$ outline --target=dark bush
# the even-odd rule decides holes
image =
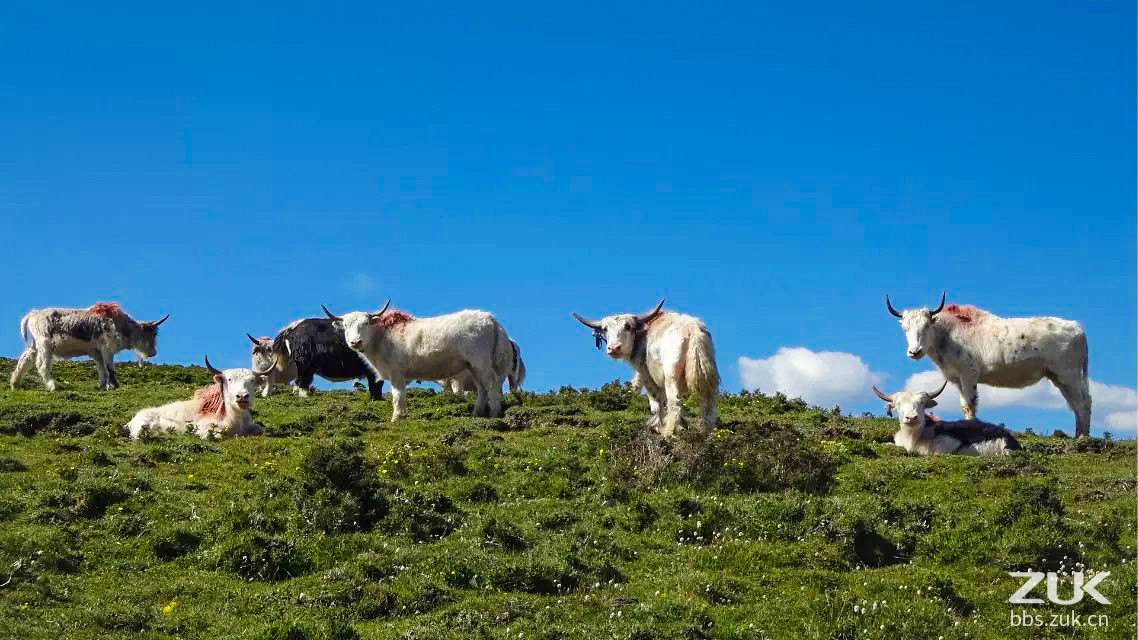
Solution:
[[[293,622],[281,622],[253,636],[253,640],[324,640],[319,633],[311,626]]]
[[[500,522],[492,516],[484,525],[482,529],[482,546],[499,548],[508,551],[519,551],[527,549],[530,545],[522,536],[518,529],[510,523]]]
[[[0,472],[23,472],[28,471],[28,467],[15,458],[3,457],[0,460]]]
[[[466,494],[466,499],[471,502],[484,503],[490,503],[495,502],[499,499],[499,495],[496,489],[491,484],[484,482],[478,482],[473,485]]]
[[[295,492],[295,502],[313,528],[328,533],[338,533],[354,531],[369,531],[388,513],[389,505],[377,471],[377,464],[362,455],[363,443],[358,440],[333,440],[313,446],[301,459],[297,474],[298,485]]]
[[[0,435],[20,435],[31,437],[43,432],[47,432],[60,435],[85,436],[95,432],[98,425],[88,417],[76,412],[64,411],[40,410],[32,408],[22,407],[6,411],[0,417]]]
[[[200,537],[195,534],[183,531],[175,531],[155,543],[154,548],[154,553],[160,560],[167,561],[177,558],[194,551],[200,546]]]
[[[419,542],[425,542],[442,538],[451,534],[463,522],[463,513],[456,507],[451,499],[445,496],[415,493],[408,496],[398,496],[394,503],[391,515],[385,523],[385,528],[391,531],[403,531]]]
[[[640,425],[621,424],[610,430],[610,477],[631,485],[655,485],[671,482],[728,492],[749,493],[793,489],[809,493],[825,493],[832,486],[837,467],[835,459],[807,442],[794,428],[767,420],[724,422],[721,428],[709,434],[690,428],[680,432],[675,440],[662,442]]]
[[[229,571],[247,580],[270,581],[278,581],[302,575],[310,570],[311,561],[308,555],[291,539],[265,536],[258,534],[244,534],[225,542],[221,548],[216,567]]]
[[[513,431],[541,427],[556,427],[560,426],[579,427],[585,427],[590,426],[590,422],[584,415],[583,409],[575,405],[546,405],[542,406],[522,405],[512,407],[505,412],[504,421],[508,430]]]
[[[76,490],[65,492],[57,492],[48,496],[42,502],[46,508],[40,515],[40,520],[46,522],[66,522],[79,518],[93,519],[102,517],[110,506],[126,500],[130,494],[124,489],[105,480],[92,480],[84,483]]]

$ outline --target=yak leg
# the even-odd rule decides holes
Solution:
[[[471,368],[470,372],[476,386],[478,394],[473,416],[499,417],[501,413],[501,388],[503,377],[498,374],[491,369]]]
[[[57,385],[52,375],[52,353],[50,344],[46,341],[37,345],[36,350],[36,362],[37,368],[46,389],[50,391],[56,391]]]
[[[968,380],[961,378],[957,385],[960,393],[960,401],[963,417],[967,420],[972,420],[976,419],[977,406],[978,400],[977,383],[973,380]]]
[[[315,374],[313,369],[309,367],[306,363],[302,363],[297,361],[297,375],[295,384],[299,397],[307,397],[312,390],[313,379]]]
[[[661,434],[665,437],[671,437],[677,429],[681,426],[682,414],[682,407],[678,381],[673,377],[665,377],[664,390],[666,398],[665,412]]]
[[[1075,415],[1076,421],[1075,433],[1077,437],[1089,436],[1091,411],[1091,398],[1086,378],[1079,375],[1074,375],[1062,377],[1049,371],[1046,376],[1058,389]]]
[[[114,358],[114,353],[103,353],[103,361],[107,376],[108,389],[116,389],[119,385],[115,369]]]
[[[406,381],[398,378],[394,378],[389,380],[391,387],[391,394],[393,409],[392,422],[396,421],[407,416],[406,403],[404,392],[406,385]]]
[[[641,385],[646,391],[650,407],[651,414],[647,423],[649,427],[658,431],[663,422],[663,410],[667,403],[666,396],[662,387],[653,382],[649,376],[640,376],[639,374],[633,380],[633,384],[639,389]]]
[[[383,380],[376,377],[375,374],[369,371],[367,375],[367,379],[369,395],[369,399],[378,401],[382,399]]]
[[[270,395],[273,383],[272,378],[274,374],[271,373],[265,377],[260,393],[261,397],[267,397]]]
[[[34,343],[27,345],[22,353],[10,378],[10,387],[14,390],[32,366],[36,357],[36,350]]]
[[[91,354],[98,376],[100,389],[105,390],[109,389],[108,377],[107,375],[105,362],[102,352],[96,351]]]

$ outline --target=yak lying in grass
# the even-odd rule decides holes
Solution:
[[[190,430],[201,438],[208,438],[211,434],[220,436],[259,435],[264,431],[262,425],[255,423],[250,414],[259,378],[263,378],[269,371],[256,371],[242,368],[218,370],[211,365],[207,357],[205,361],[206,368],[212,373],[215,383],[210,386],[196,391],[192,399],[140,410],[127,425],[131,438],[138,439],[144,437],[183,432]]]
[[[1021,445],[1010,431],[1005,428],[976,420],[943,421],[925,413],[925,409],[937,406],[936,398],[947,385],[947,380],[936,393],[904,391],[886,394],[873,387],[875,394],[886,402],[887,415],[897,410],[900,427],[894,437],[894,443],[910,452],[921,454],[1004,455],[1010,451],[1020,449]]]

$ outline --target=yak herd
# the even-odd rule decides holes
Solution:
[[[371,399],[380,399],[384,381],[390,382],[394,421],[407,416],[405,388],[410,381],[433,381],[453,393],[475,393],[474,416],[501,416],[503,381],[516,391],[526,378],[520,348],[493,314],[476,309],[420,318],[390,307],[390,299],[378,312],[357,311],[336,315],[322,305],[325,316],[294,321],[271,338],[245,334],[252,343],[251,367],[220,370],[204,359],[215,383],[197,391],[191,399],[140,410],[126,426],[132,438],[190,431],[202,437],[256,435],[264,430],[249,414],[256,395],[268,396],[274,384],[293,384],[299,396],[309,395],[315,375],[333,381],[366,379]],[[1004,318],[970,305],[945,304],[944,294],[938,307],[896,310],[886,295],[886,309],[899,319],[912,360],[928,356],[944,375],[945,383],[936,392],[900,391],[888,395],[874,387],[873,392],[884,401],[887,414],[897,413],[899,427],[893,442],[911,452],[927,454],[999,455],[1021,447],[1009,430],[977,420],[978,384],[1022,389],[1046,377],[1057,387],[1075,415],[1077,436],[1089,435],[1091,405],[1086,334],[1077,322],[1051,317]],[[633,367],[633,387],[646,392],[651,412],[647,425],[666,439],[684,424],[682,399],[690,394],[699,404],[699,415],[692,418],[704,431],[716,426],[720,379],[711,334],[700,318],[663,309],[663,299],[650,311],[639,314],[621,313],[594,320],[571,314],[592,332],[597,348]],[[144,357],[155,357],[158,328],[169,316],[150,322],[135,321],[115,303],[99,303],[85,309],[51,308],[30,311],[19,322],[25,346],[9,381],[14,389],[34,364],[47,390],[55,391],[51,359],[90,356],[95,363],[101,390],[117,388],[113,356],[128,349]],[[926,412],[950,382],[959,390],[964,421],[943,421]]]

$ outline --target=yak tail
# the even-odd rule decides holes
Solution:
[[[513,363],[510,374],[508,377],[511,391],[517,391],[524,382],[526,375],[526,369],[520,353],[520,348],[516,342],[511,339],[510,342],[513,352]]]
[[[686,385],[689,392],[704,400],[713,400],[719,391],[720,379],[715,360],[715,351],[711,336],[705,328],[700,327],[693,330],[688,341],[684,371]]]
[[[31,314],[29,313],[22,317],[20,324],[20,330],[23,341],[26,343],[28,342],[28,328],[29,318]]]

